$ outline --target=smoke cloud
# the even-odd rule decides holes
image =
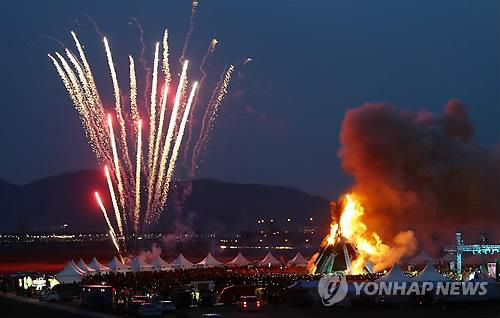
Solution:
[[[467,241],[478,241],[479,233],[489,231],[490,239],[498,239],[493,237],[500,215],[500,158],[498,150],[473,144],[474,128],[463,103],[452,98],[447,104],[442,115],[425,112],[418,113],[397,109],[391,105],[380,103],[368,103],[348,111],[342,123],[340,156],[343,168],[355,178],[353,190],[362,197],[366,210],[366,222],[370,229],[381,233],[384,240],[392,240],[401,230],[413,229],[419,240],[429,252],[436,252],[440,244],[453,242],[456,230],[471,233]]]

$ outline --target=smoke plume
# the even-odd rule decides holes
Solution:
[[[452,242],[456,231],[465,231],[472,234],[469,241],[477,241],[479,231],[495,233],[500,213],[500,158],[498,149],[484,147],[471,143],[474,133],[474,128],[463,103],[454,99],[448,102],[442,115],[437,115],[427,112],[415,112],[399,110],[388,104],[366,104],[348,111],[342,124],[340,157],[344,169],[356,179],[353,190],[361,196],[366,206],[366,223],[386,239],[405,229],[413,229],[423,246],[434,252],[439,244]]]

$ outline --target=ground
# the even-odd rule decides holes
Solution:
[[[448,307],[401,307],[389,308],[379,307],[365,308],[339,307],[297,308],[286,305],[266,305],[262,311],[253,313],[246,313],[240,312],[233,306],[228,306],[204,308],[191,309],[185,312],[178,311],[176,315],[167,315],[164,317],[181,317],[190,318],[199,317],[204,313],[218,313],[227,318],[243,318],[247,317],[256,318],[274,318],[285,317],[289,318],[300,317],[320,317],[330,318],[336,316],[342,317],[371,318],[379,318],[403,317],[408,318],[437,317],[444,318],[471,317],[500,318],[500,303],[492,304],[471,304]],[[56,309],[45,308],[35,303],[27,303],[5,298],[0,295],[0,318],[35,317],[40,318],[51,317],[90,317],[83,312],[74,314]],[[71,308],[75,308],[74,304]]]

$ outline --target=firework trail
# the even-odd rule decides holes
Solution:
[[[116,73],[112,56],[108,41],[105,36],[103,40],[105,47],[108,64],[110,71],[113,85],[115,100],[115,110],[117,118],[118,123],[120,128],[120,138],[122,150],[123,155],[126,168],[129,173],[132,171],[132,166],[131,161],[129,156],[129,152],[127,143],[126,126],[121,107],[121,96]],[[123,209],[124,206],[124,200],[125,196],[124,192],[123,183],[120,194],[121,205]],[[109,115],[108,120],[109,122]]]
[[[239,67],[242,67],[249,63],[253,61],[253,59],[249,57],[248,57],[245,59],[244,60]]]
[[[84,15],[87,19],[93,26],[97,34],[102,38],[104,37],[104,35],[101,31],[99,27],[95,21],[94,21],[90,15],[84,14],[86,15]]]
[[[193,86],[186,105],[182,119],[177,137],[172,151],[172,156],[170,160],[168,168],[164,186],[162,191],[162,195],[160,203],[160,206],[165,207],[168,196],[170,186],[177,159],[182,141],[185,128],[190,112],[191,107],[193,100],[199,82],[194,82]]]
[[[164,74],[165,82],[165,86],[169,87],[170,85],[171,79],[171,75],[169,61],[169,53],[168,36],[168,32],[167,28],[164,32],[163,41],[163,50],[162,69]]]
[[[84,111],[83,113],[87,128],[91,145],[97,156],[98,161],[102,163],[107,159],[107,150],[100,144],[99,136],[101,132],[99,128],[100,126],[100,118],[96,116],[96,110],[98,106],[95,105],[95,102],[91,88],[84,71],[81,65],[75,56],[67,49],[65,51],[67,56],[76,70],[81,84],[77,90],[79,93],[84,95],[85,99],[79,99],[80,102]],[[83,86],[83,92],[81,91]]]
[[[142,26],[135,17],[131,17],[131,19],[136,25],[139,31],[139,40],[141,47],[140,51],[139,60],[141,62],[143,69],[145,73],[145,85],[143,99],[143,105],[147,105],[148,93],[150,91],[151,87],[151,68],[147,66],[145,55],[146,47],[144,39],[144,30]]]
[[[176,94],[169,123],[160,161],[158,176],[156,183],[156,187],[157,191],[154,191],[155,200],[160,196],[159,188],[160,190],[163,183],[163,178],[165,175],[165,170],[168,156],[169,156],[171,145],[174,135],[175,128],[177,121],[177,116],[182,96],[184,91],[187,73],[187,70],[189,61],[187,59],[183,65],[183,66]],[[148,209],[147,213],[147,222],[151,222],[151,209]],[[159,211],[155,211],[156,213]]]
[[[152,170],[153,168],[151,175],[156,175],[156,168],[158,161],[158,157],[160,145],[163,134],[163,127],[166,108],[167,99],[168,97],[168,87],[166,86],[165,85],[164,90],[162,96],[160,114],[157,135],[155,142],[154,150],[153,155],[153,165]]]
[[[120,206],[123,208],[125,202],[125,198],[123,182],[121,175],[121,171],[120,167],[118,154],[117,150],[116,141],[112,124],[111,114],[107,114],[109,135],[112,151],[113,158],[114,170],[116,177],[117,183],[120,202]]]
[[[68,76],[58,61],[52,55],[48,54],[48,56],[52,61],[56,69],[58,74],[62,80],[63,84],[68,92],[71,100],[75,108],[79,114],[86,136],[90,138],[88,131],[87,124],[80,102],[77,97],[74,89],[70,80]],[[94,147],[95,146],[91,145],[92,149],[95,151]],[[57,53],[56,53],[59,58],[61,56]]]
[[[66,46],[62,41],[56,38],[46,35],[41,34],[37,36],[38,38],[50,40],[55,42],[64,49]]]
[[[99,162],[103,167],[116,223],[116,232],[110,220],[98,192],[95,196],[109,229],[110,236],[117,250],[126,250],[127,234],[132,233],[138,237],[147,224],[158,221],[166,204],[187,126],[195,108],[199,84],[195,81],[188,96],[186,94],[188,83],[188,60],[184,60],[172,107],[168,120],[168,126],[164,128],[169,105],[168,92],[171,81],[171,72],[169,64],[168,31],[166,29],[163,36],[163,51],[160,57],[160,42],[155,45],[154,67],[145,95],[151,96],[150,105],[144,105],[145,113],[149,107],[148,135],[143,139],[143,122],[140,118],[139,106],[137,102],[138,86],[135,60],[132,56],[128,56],[130,87],[130,108],[124,107],[110,47],[106,37],[103,38],[107,64],[109,68],[113,87],[114,99],[114,113],[107,113],[98,92],[92,72],[82,45],[74,32],[70,32],[78,50],[78,56],[65,48],[65,57],[57,52],[53,55],[48,55],[64,85],[74,106],[78,113],[90,145],[95,152]],[[232,70],[232,66],[225,71],[208,106],[211,110],[206,125],[210,128],[216,116],[218,107],[226,91]],[[206,76],[204,67],[209,56],[214,50],[218,40],[213,39],[200,66],[203,82]],[[161,97],[158,102],[159,86],[158,72],[161,57],[161,69],[165,83],[161,90]],[[127,125],[132,126],[134,138],[129,150],[127,135]],[[118,133],[113,128],[113,115],[118,125]],[[143,58],[145,47],[141,51],[141,61],[145,68],[146,63]],[[126,113],[125,109],[129,110],[130,121],[125,121]],[[133,168],[130,158],[131,154],[136,157]],[[141,32],[142,45],[142,29],[134,18]],[[196,0],[193,4],[195,10],[197,5]]]
[[[111,197],[116,220],[119,231],[121,237],[124,237],[124,234],[122,221],[118,204],[114,190],[111,178],[109,171],[108,166],[105,166],[105,174],[110,194]]]
[[[74,31],[70,31],[73,38],[79,53],[80,58],[82,62],[85,72],[86,80],[90,89],[91,89],[94,102],[95,108],[91,109],[92,114],[94,121],[96,125],[96,129],[100,139],[102,147],[105,152],[104,156],[109,162],[109,144],[107,141],[107,135],[106,126],[104,123],[104,117],[105,117],[101,101],[94,79],[91,69],[82,46],[79,41]]]
[[[214,37],[211,41],[206,53],[203,57],[199,69],[202,76],[198,85],[202,88],[207,75],[204,68],[209,56],[214,52],[219,40]],[[191,143],[193,131],[193,127],[194,125],[193,121],[189,120],[188,123],[186,140],[184,148],[184,152],[182,165],[185,166],[189,155],[189,146]],[[198,98],[199,94],[196,94],[195,98],[193,102],[193,108],[191,113],[191,119],[196,115],[196,110],[198,103]]]
[[[155,48],[152,84],[151,90],[150,107],[150,115],[149,132],[148,155],[148,169],[153,170],[153,154],[155,142],[156,126],[156,99],[158,76],[159,52],[159,44],[157,41]]]
[[[212,130],[219,111],[219,107],[223,100],[227,92],[227,89],[234,69],[234,65],[230,65],[228,69],[222,74],[218,84],[210,100],[204,116],[202,120],[202,125],[199,137],[193,149],[191,168],[189,172],[190,177],[194,177],[197,167],[197,162],[208,141],[210,132]]]
[[[103,204],[99,194],[98,192],[95,192],[95,197],[102,212],[108,227],[109,232],[115,246],[118,252],[119,253],[120,253],[120,249],[116,239],[116,234],[108,216],[107,212]]]
[[[138,122],[137,145],[137,152],[135,178],[135,200],[134,217],[133,221],[134,227],[134,233],[137,233],[139,228],[140,208],[140,189],[141,167],[142,145],[142,122],[139,118]]]
[[[137,83],[136,78],[135,65],[134,60],[132,56],[129,56],[129,63],[130,85],[130,106],[131,116],[135,133],[137,134],[139,129],[138,128],[139,115],[137,103]]]
[[[148,207],[151,205],[153,198],[155,179],[157,169],[159,150],[161,141],[163,134],[162,129],[163,131],[163,126],[166,108],[167,97],[168,93],[168,88],[169,87],[165,86],[162,96],[161,102],[161,106],[159,123],[158,132],[154,147],[153,154],[153,161],[150,172],[150,177],[148,181],[148,193],[150,194],[148,197]]]
[[[62,65],[62,70],[65,75],[61,75],[64,83],[65,79],[62,77],[65,77],[67,84],[69,84],[71,97],[74,102],[76,101],[75,107],[79,113],[86,136],[87,136],[92,149],[96,154],[98,161],[102,161],[102,154],[99,150],[99,143],[92,125],[92,121],[89,113],[88,106],[86,102],[85,97],[80,84],[77,77],[67,62],[62,55],[57,52],[56,51],[56,55],[60,61]]]
[[[189,28],[187,33],[185,39],[183,47],[180,58],[179,59],[179,63],[182,64],[185,58],[185,55],[188,47],[192,32],[193,32],[195,24],[195,19],[197,11],[198,5],[198,0],[193,0],[192,2],[192,6],[190,20]]]

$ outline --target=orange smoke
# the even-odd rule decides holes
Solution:
[[[395,238],[392,246],[382,242],[380,235],[376,232],[369,230],[367,226],[363,221],[363,217],[365,214],[365,209],[361,202],[361,198],[353,193],[345,195],[342,201],[342,209],[339,222],[332,221],[330,232],[324,240],[323,245],[334,245],[340,237],[352,244],[355,247],[357,254],[356,258],[352,261],[350,272],[352,274],[362,274],[366,265],[371,263],[374,271],[380,271],[390,266],[399,260],[402,256],[411,254],[415,251],[416,243],[413,232],[409,231],[399,233]]]

